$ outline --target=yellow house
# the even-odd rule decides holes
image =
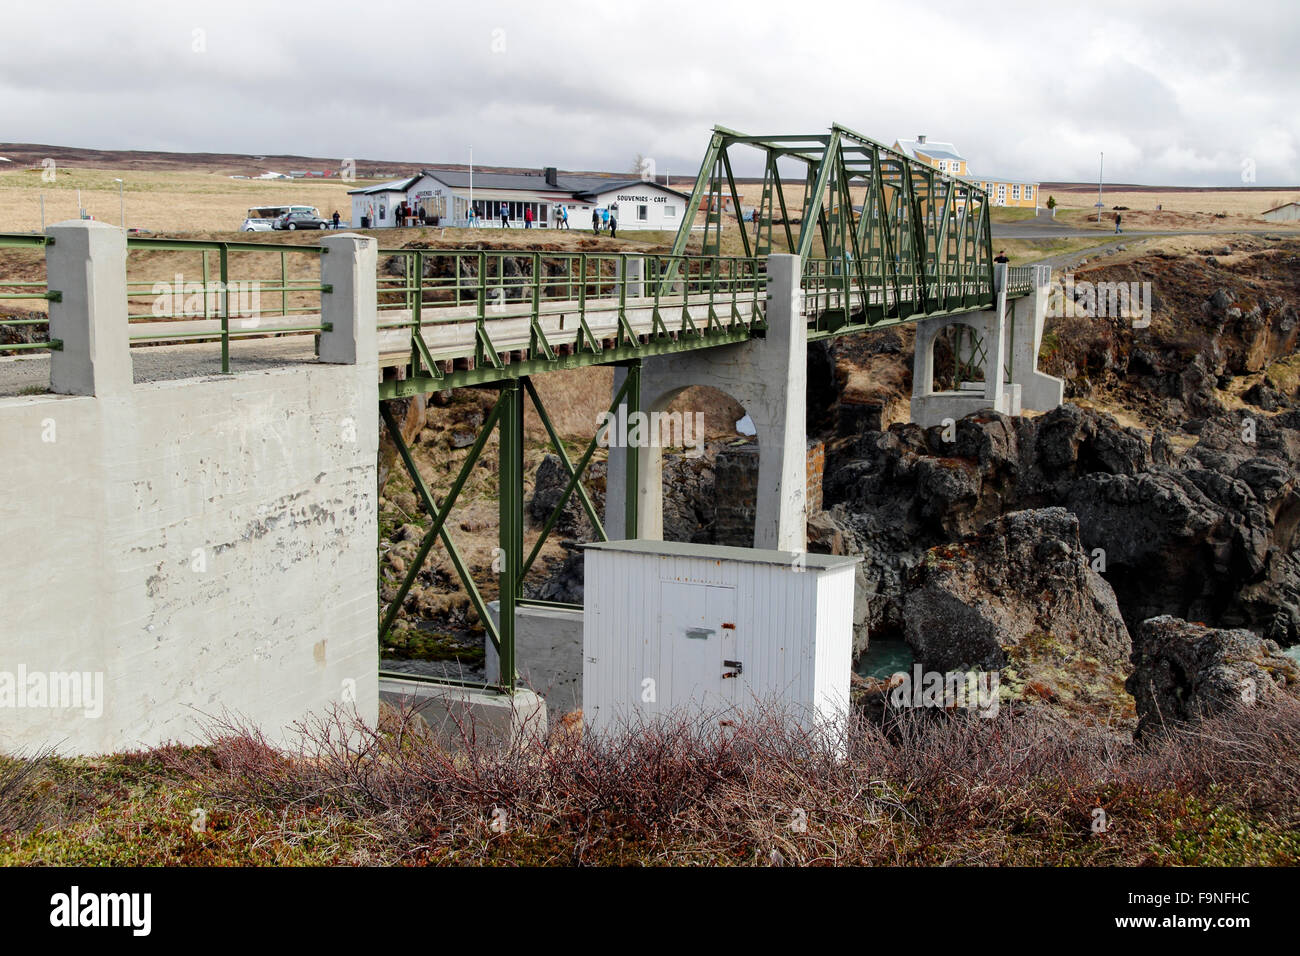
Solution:
[[[966,160],[952,143],[929,141],[925,135],[918,135],[915,140],[897,140],[892,148],[912,158],[933,166],[941,172],[963,179],[982,189],[988,194],[992,205],[1000,206],[1037,208],[1039,204],[1039,183],[1022,180],[989,176],[976,176],[971,174]]]

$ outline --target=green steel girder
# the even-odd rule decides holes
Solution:
[[[500,651],[503,639],[500,631],[494,624],[478,589],[454,542],[446,529],[447,518],[472,470],[477,462],[488,439],[501,417],[502,403],[500,398],[484,423],[450,490],[440,507],[420,472],[395,420],[387,406],[380,401],[380,414],[426,511],[432,517],[432,524],[426,533],[408,570],[380,625],[381,640],[390,630],[435,541],[441,539],[479,617],[489,637]],[[513,642],[513,629],[509,636]]]
[[[614,364],[643,358],[742,342],[765,335],[765,326],[757,319],[753,325],[711,333],[680,334],[678,339],[658,337],[634,346],[622,345],[597,352],[585,352],[555,356],[554,360],[532,359],[507,364],[477,365],[473,368],[445,372],[441,378],[424,375],[380,382],[378,395],[382,399],[401,398],[446,389],[476,385],[489,385],[547,372],[595,365]]]
[[[521,606],[575,607],[568,604],[523,598],[523,582],[572,495],[576,493],[600,540],[608,540],[602,521],[581,481],[599,445],[600,430],[592,437],[578,463],[574,466],[529,377],[498,381],[499,395],[441,505],[420,472],[390,408],[381,400],[379,413],[410,477],[415,490],[432,521],[396,593],[385,610],[379,629],[381,639],[390,631],[435,542],[441,540],[487,634],[500,656],[500,689],[512,690],[516,680],[516,609]],[[494,622],[471,573],[447,529],[448,518],[494,430],[499,437],[498,488],[499,515],[497,555],[494,562],[499,582],[499,619]],[[569,478],[566,486],[528,554],[524,557],[524,421],[525,395],[530,399]],[[612,415],[624,401],[635,411],[640,407],[640,360],[624,362],[629,372],[622,387],[617,391],[609,410]],[[636,525],[636,455],[629,456],[626,529],[634,537]]]
[[[903,319],[987,308],[993,303],[991,234],[986,194],[973,183],[943,174],[841,124],[833,124],[827,133],[754,136],[716,126],[672,248],[673,268],[665,271],[661,291],[678,275],[703,197],[730,195],[745,255],[771,252],[773,199],[780,203],[789,246],[805,263],[822,261],[848,304],[849,290],[855,290],[861,300],[852,311],[861,311],[869,327],[885,319]],[[759,201],[754,246],[745,227],[729,151],[735,145],[753,147],[765,152],[762,196]],[[780,158],[805,164],[805,191],[797,239],[792,233],[778,164]],[[724,218],[719,203],[711,200],[704,233],[705,252],[721,251]],[[865,186],[866,198],[860,213],[853,209],[852,188]],[[887,301],[883,310],[866,304],[873,295]],[[841,329],[862,325],[840,316]]]
[[[600,541],[608,540],[605,530],[581,481],[584,474],[598,445],[599,431],[593,436],[575,469],[570,462],[563,444],[550,422],[530,379],[524,378],[523,382],[543,422],[554,447],[569,476],[568,483],[546,521],[527,558],[523,561],[520,571],[520,579],[528,573],[572,495],[576,490]],[[610,408],[611,415],[617,408],[627,391],[627,383],[618,391]]]
[[[498,477],[499,549],[499,670],[503,687],[513,691],[516,677],[515,639],[516,635],[516,602],[522,595],[524,465],[523,460],[524,399],[525,393],[519,380],[503,382],[497,405],[501,410],[499,417]]]

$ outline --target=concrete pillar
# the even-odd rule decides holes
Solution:
[[[1024,408],[1047,412],[1063,402],[1063,381],[1036,371],[1046,313],[1050,278],[1049,267],[1035,267],[1034,290],[1029,296],[1008,300],[1006,288],[1007,266],[997,263],[994,270],[995,308],[958,317],[942,316],[920,320],[916,325],[913,396],[911,402],[912,421],[927,427],[983,409],[993,409],[1004,414],[1019,415]],[[934,392],[932,354],[934,338],[946,327],[958,322],[970,325],[982,336],[986,350],[985,383],[983,391]],[[1005,382],[1007,366],[1011,371],[1010,383]]]
[[[71,220],[52,225],[46,233],[55,241],[46,247],[48,290],[61,293],[61,300],[49,302],[49,338],[63,341],[62,349],[51,351],[51,391],[62,394],[103,396],[129,390],[133,383],[129,338],[126,287],[126,237],[121,227],[88,220]]]
[[[1063,403],[1064,397],[1064,385],[1063,380],[1038,371],[1037,364],[1048,309],[1051,271],[1049,266],[1035,266],[1033,290],[1029,295],[1013,301],[1013,316],[1015,335],[1010,357],[1013,381],[1021,385],[1021,404],[1023,408],[1047,412]]]
[[[620,278],[624,279],[626,286],[626,297],[630,299],[644,297],[645,293],[644,283],[645,259],[639,256],[625,256],[618,259],[618,267]],[[621,274],[626,266],[626,275]]]
[[[321,258],[321,283],[333,287],[331,292],[322,294],[322,324],[332,324],[332,330],[321,334],[319,358],[322,363],[337,364],[378,364],[377,329],[377,243],[373,238],[354,233],[340,233],[324,239],[321,244],[327,251]]]
[[[1004,397],[1008,344],[1008,335],[1006,330],[1007,304],[1007,263],[996,263],[994,267],[994,282],[995,298],[993,315],[989,318],[985,313],[987,330],[983,338],[987,356],[984,370],[985,380],[984,398],[992,409],[1002,412],[1018,413],[1018,409],[1009,409]]]
[[[801,268],[798,255],[772,255],[768,259],[767,337],[733,345],[647,358],[641,368],[642,411],[663,411],[685,388],[695,385],[718,387],[741,403],[755,424],[759,442],[759,468],[754,547],[802,552],[806,544],[806,448],[807,328],[802,312]],[[662,539],[662,463],[660,447],[630,449],[611,447],[607,474],[606,529],[612,539],[623,537],[627,455],[638,455],[638,538]],[[624,369],[615,369],[614,393],[621,389],[627,373]]]
[[[769,414],[766,431],[759,427],[760,454],[754,547],[803,552],[806,546],[806,412],[807,390],[807,324],[802,312],[801,259],[798,255],[781,254],[768,257],[767,336],[756,353],[759,376],[785,400],[775,409],[771,400],[761,403]],[[760,418],[747,408],[757,425]]]
[[[932,349],[936,336],[948,323],[946,319],[920,319],[915,325],[913,372],[913,398],[930,395],[934,390],[933,363]]]

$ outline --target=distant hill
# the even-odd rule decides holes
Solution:
[[[1188,193],[1205,192],[1209,193],[1234,192],[1275,192],[1279,190],[1287,190],[1300,189],[1300,186],[1274,185],[1212,186],[1164,186],[1105,182],[1102,187],[1109,192],[1131,191],[1142,192],[1167,192]],[[1051,182],[1045,181],[1040,183],[1040,189],[1072,190],[1096,190],[1097,182]]]
[[[160,151],[108,150],[40,144],[0,143],[0,155],[12,161],[13,166],[40,165],[47,157],[63,167],[164,171],[203,171],[231,176],[240,175],[255,177],[269,170],[286,173],[297,170],[314,171],[338,170],[343,157],[322,158],[283,154],[253,155],[226,153],[183,153]],[[466,170],[469,164],[366,159],[355,157],[357,179],[398,178],[418,173],[422,169]],[[537,172],[538,167],[494,166],[475,164],[475,171],[509,173]],[[593,170],[561,170],[566,175],[602,176],[625,179],[630,173]],[[10,165],[0,164],[0,171]]]

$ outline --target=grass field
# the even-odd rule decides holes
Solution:
[[[1113,230],[1114,206],[1129,207],[1120,211],[1125,229],[1200,229],[1215,231],[1245,228],[1294,228],[1285,224],[1272,224],[1258,217],[1263,211],[1300,198],[1300,191],[1292,190],[1135,190],[1103,191],[1101,223],[1097,224],[1096,187],[1045,190],[1058,201],[1056,219],[1063,224]]]
[[[41,200],[44,196],[46,225],[78,217],[77,197],[80,189],[82,205],[93,218],[120,225],[119,185],[113,180],[122,178],[127,226],[153,231],[237,231],[250,206],[265,204],[303,204],[315,206],[327,217],[337,208],[344,220],[350,218],[350,201],[346,192],[359,184],[320,180],[235,180],[217,173],[120,170],[59,167],[54,182],[43,182],[41,170],[16,169],[0,172],[0,232],[39,230],[41,223]]]

